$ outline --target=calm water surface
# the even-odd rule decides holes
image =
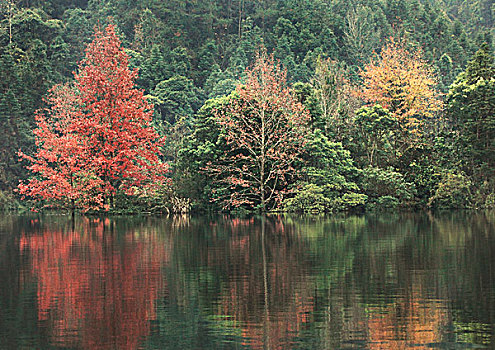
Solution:
[[[386,214],[362,216],[295,217],[284,216],[256,217],[247,219],[182,217],[166,218],[94,218],[54,216],[0,216],[0,349],[406,349],[448,349],[495,348],[495,212],[450,212],[438,214]]]

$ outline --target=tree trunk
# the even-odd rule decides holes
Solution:
[[[270,342],[269,325],[269,303],[268,282],[267,259],[266,255],[265,236],[265,221],[266,219],[264,214],[261,219],[261,232],[262,248],[263,270],[263,276],[264,298],[264,320],[263,325],[264,323],[263,339],[264,349],[269,349]]]

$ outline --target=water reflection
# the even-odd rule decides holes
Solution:
[[[374,216],[297,217],[276,216],[233,219],[228,217],[198,218],[186,216],[171,218],[127,218],[101,219],[49,217],[31,220],[15,217],[0,218],[0,283],[10,286],[0,291],[0,348],[29,348],[136,349],[377,349],[493,347],[495,330],[495,216],[493,212],[475,214],[458,212],[442,214],[385,214]]]
[[[29,262],[21,272],[21,285],[37,284],[38,321],[50,329],[51,343],[66,347],[80,347],[86,349],[104,349],[108,348],[135,349],[142,338],[149,334],[149,321],[156,318],[154,303],[163,287],[160,275],[162,265],[167,264],[170,246],[163,241],[157,244],[157,230],[123,231],[116,233],[115,223],[109,220],[91,219],[84,218],[73,229],[50,229],[41,227],[34,233],[22,233],[19,242],[21,253],[29,257]]]
[[[227,221],[229,235],[227,257],[229,263],[224,274],[229,277],[222,286],[218,300],[217,316],[232,320],[241,331],[244,344],[254,348],[286,349],[293,343],[293,338],[309,323],[311,313],[314,309],[314,291],[307,278],[309,266],[305,258],[307,254],[305,241],[294,241],[295,237],[289,226],[285,225],[281,217],[266,220],[262,218],[257,223],[254,219]],[[220,260],[212,263],[211,259],[209,266],[222,266],[224,262]]]

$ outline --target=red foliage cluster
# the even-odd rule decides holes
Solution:
[[[97,210],[110,208],[113,196],[119,191],[131,194],[148,190],[165,181],[166,165],[159,159],[160,147],[163,142],[151,125],[153,108],[146,100],[141,90],[134,88],[138,70],[130,70],[127,57],[116,34],[114,26],[109,25],[104,32],[96,31],[94,41],[86,48],[86,58],[82,61],[73,83],[55,86],[50,91],[46,101],[50,107],[36,115],[37,129],[34,131],[37,149],[33,157],[20,152],[20,156],[32,163],[27,167],[36,176],[25,183],[20,182],[19,189],[21,194],[37,199],[46,200],[52,205]]]

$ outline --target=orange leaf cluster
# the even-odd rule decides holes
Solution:
[[[421,124],[426,118],[430,118],[438,111],[442,109],[442,102],[439,94],[436,90],[437,81],[433,71],[426,61],[422,59],[420,51],[413,53],[407,49],[404,42],[397,42],[392,39],[385,46],[375,60],[366,65],[360,73],[363,80],[363,87],[357,92],[360,97],[370,104],[378,104],[388,109],[398,120],[402,134],[419,135],[421,131]]]

